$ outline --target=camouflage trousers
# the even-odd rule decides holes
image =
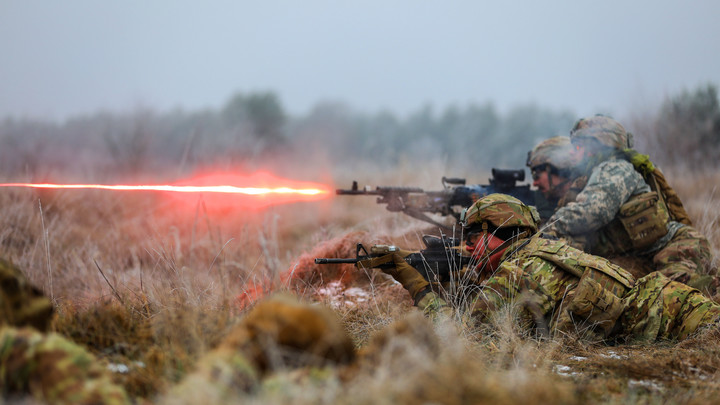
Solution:
[[[652,272],[657,271],[671,279],[698,289],[709,296],[713,296],[717,293],[720,286],[720,279],[717,275],[717,270],[713,266],[713,260],[709,242],[704,235],[691,226],[683,226],[678,229],[673,237],[666,246],[650,255],[633,255],[608,257],[611,261],[632,273],[636,278],[640,278]]]
[[[652,256],[653,267],[659,272],[673,280],[687,284],[702,291],[711,296],[715,294],[718,286],[717,271],[712,266],[712,256],[709,242],[703,234],[691,226],[682,226],[667,245]]]
[[[658,340],[681,340],[703,329],[717,325],[720,320],[720,306],[697,290],[685,284],[674,281],[659,272],[654,272],[636,281],[635,285],[623,298],[625,309],[620,319],[624,337],[632,343],[652,342]]]
[[[63,404],[128,404],[129,401],[124,390],[112,382],[108,371],[89,353],[81,347],[56,334],[43,334],[31,328],[0,327],[0,391],[3,399],[22,399],[29,397],[44,403]]]

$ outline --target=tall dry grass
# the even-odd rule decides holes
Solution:
[[[356,243],[392,243],[409,248],[421,248],[421,236],[433,228],[411,218],[385,211],[370,197],[338,197],[326,202],[293,204],[256,211],[215,212],[199,203],[192,209],[180,209],[161,195],[84,191],[40,192],[0,189],[0,241],[4,256],[22,267],[31,281],[43,289],[58,307],[54,330],[85,346],[116,371],[114,375],[136,401],[158,402],[195,369],[198,359],[216,346],[254,300],[276,291],[290,291],[309,300],[333,307],[360,351],[360,359],[353,367],[310,370],[278,370],[254,393],[229,398],[209,395],[207,387],[197,387],[196,395],[184,397],[186,403],[208,402],[293,403],[528,403],[694,403],[717,396],[720,347],[713,335],[701,336],[680,346],[612,347],[580,342],[568,337],[545,339],[523,334],[510,310],[488,326],[457,322],[433,324],[415,313],[406,290],[380,272],[360,272],[350,265],[316,266],[312,258],[353,256]],[[710,238],[716,257],[720,251],[719,217],[720,197],[714,189],[720,177],[717,169],[698,173],[663,169],[681,196],[696,226]],[[428,162],[420,168],[409,160],[390,173],[353,170],[336,174],[335,185],[346,188],[352,180],[375,185],[416,185],[429,189],[440,189],[440,176],[449,170],[446,162]],[[472,182],[484,182],[486,172],[468,178]]]
[[[714,257],[714,267],[718,268],[720,253],[720,170],[708,167],[702,170],[690,170],[685,167],[681,168],[664,167],[663,171],[672,186],[678,193],[689,215],[693,222],[693,226],[703,233],[708,238]]]

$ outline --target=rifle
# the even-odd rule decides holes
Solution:
[[[452,228],[429,217],[427,213],[445,216],[452,215],[458,222],[463,208],[469,207],[473,202],[482,197],[494,193],[501,193],[508,194],[517,198],[527,205],[540,205],[535,203],[543,201],[541,193],[530,189],[530,185],[516,185],[525,180],[525,169],[507,170],[492,168],[492,176],[487,185],[466,185],[466,179],[442,177],[443,191],[426,191],[421,188],[413,187],[386,187],[378,186],[374,190],[368,186],[360,190],[357,181],[353,181],[351,189],[336,189],[336,195],[377,195],[377,204],[387,204],[386,209],[392,212],[402,212],[414,218],[433,224],[448,232],[452,232]],[[544,209],[540,211],[541,219],[549,218],[552,213],[551,207],[550,210]]]
[[[462,255],[460,250],[456,248],[460,243],[457,238],[429,236],[424,234],[422,238],[426,248],[417,252],[409,254],[405,259],[407,263],[416,268],[427,281],[445,282],[450,281],[452,271],[456,272],[472,260],[470,256]],[[356,247],[356,258],[315,258],[315,264],[336,264],[347,263],[357,265],[359,261],[385,256],[399,249],[393,245],[373,245],[369,251],[359,242]],[[391,268],[396,265],[392,262],[377,266],[381,269]]]

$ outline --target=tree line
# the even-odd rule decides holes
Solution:
[[[400,160],[445,159],[457,167],[493,167],[522,168],[528,150],[541,140],[558,134],[567,134],[577,117],[570,111],[555,111],[532,104],[516,107],[502,114],[491,104],[452,105],[438,109],[428,105],[404,117],[388,111],[362,113],[341,102],[319,103],[305,116],[292,116],[286,112],[278,95],[270,91],[233,95],[221,108],[190,111],[178,109],[162,113],[143,107],[128,113],[100,112],[71,118],[61,123],[37,119],[6,118],[0,121],[0,169],[6,178],[20,176],[36,179],[58,173],[103,179],[130,175],[143,177],[180,175],[200,167],[256,166],[273,159],[304,158],[321,155],[328,163],[338,165],[371,161],[381,167],[390,167]],[[708,84],[667,97],[657,112],[627,123],[615,116],[635,133],[638,148],[662,162],[692,166],[705,162],[717,161],[720,156],[720,105],[715,84]]]

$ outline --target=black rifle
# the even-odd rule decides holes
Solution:
[[[414,218],[436,225],[448,232],[452,232],[452,228],[431,218],[427,214],[451,215],[455,217],[456,221],[460,219],[462,209],[469,207],[473,202],[482,197],[494,193],[502,193],[514,196],[526,204],[536,206],[543,200],[541,193],[530,189],[530,185],[516,185],[525,180],[525,169],[511,170],[505,170],[494,168],[488,185],[466,185],[466,179],[442,177],[443,191],[426,191],[421,188],[413,187],[387,187],[379,186],[374,189],[368,186],[359,190],[357,181],[353,181],[351,189],[337,189],[336,194],[341,195],[377,195],[377,204],[387,204],[386,209],[392,212],[402,212]],[[541,218],[547,218],[553,213],[539,207]]]
[[[405,257],[406,262],[417,269],[424,278],[429,281],[445,282],[451,280],[451,272],[459,270],[471,261],[471,257],[462,255],[460,250],[456,248],[459,244],[459,240],[455,238],[424,235],[423,240],[426,248]],[[315,264],[333,264],[348,263],[358,266],[358,261],[381,257],[398,250],[396,246],[386,245],[373,245],[369,251],[361,244],[356,244],[356,258],[315,258]],[[391,268],[396,265],[392,262],[377,266],[380,268]]]

